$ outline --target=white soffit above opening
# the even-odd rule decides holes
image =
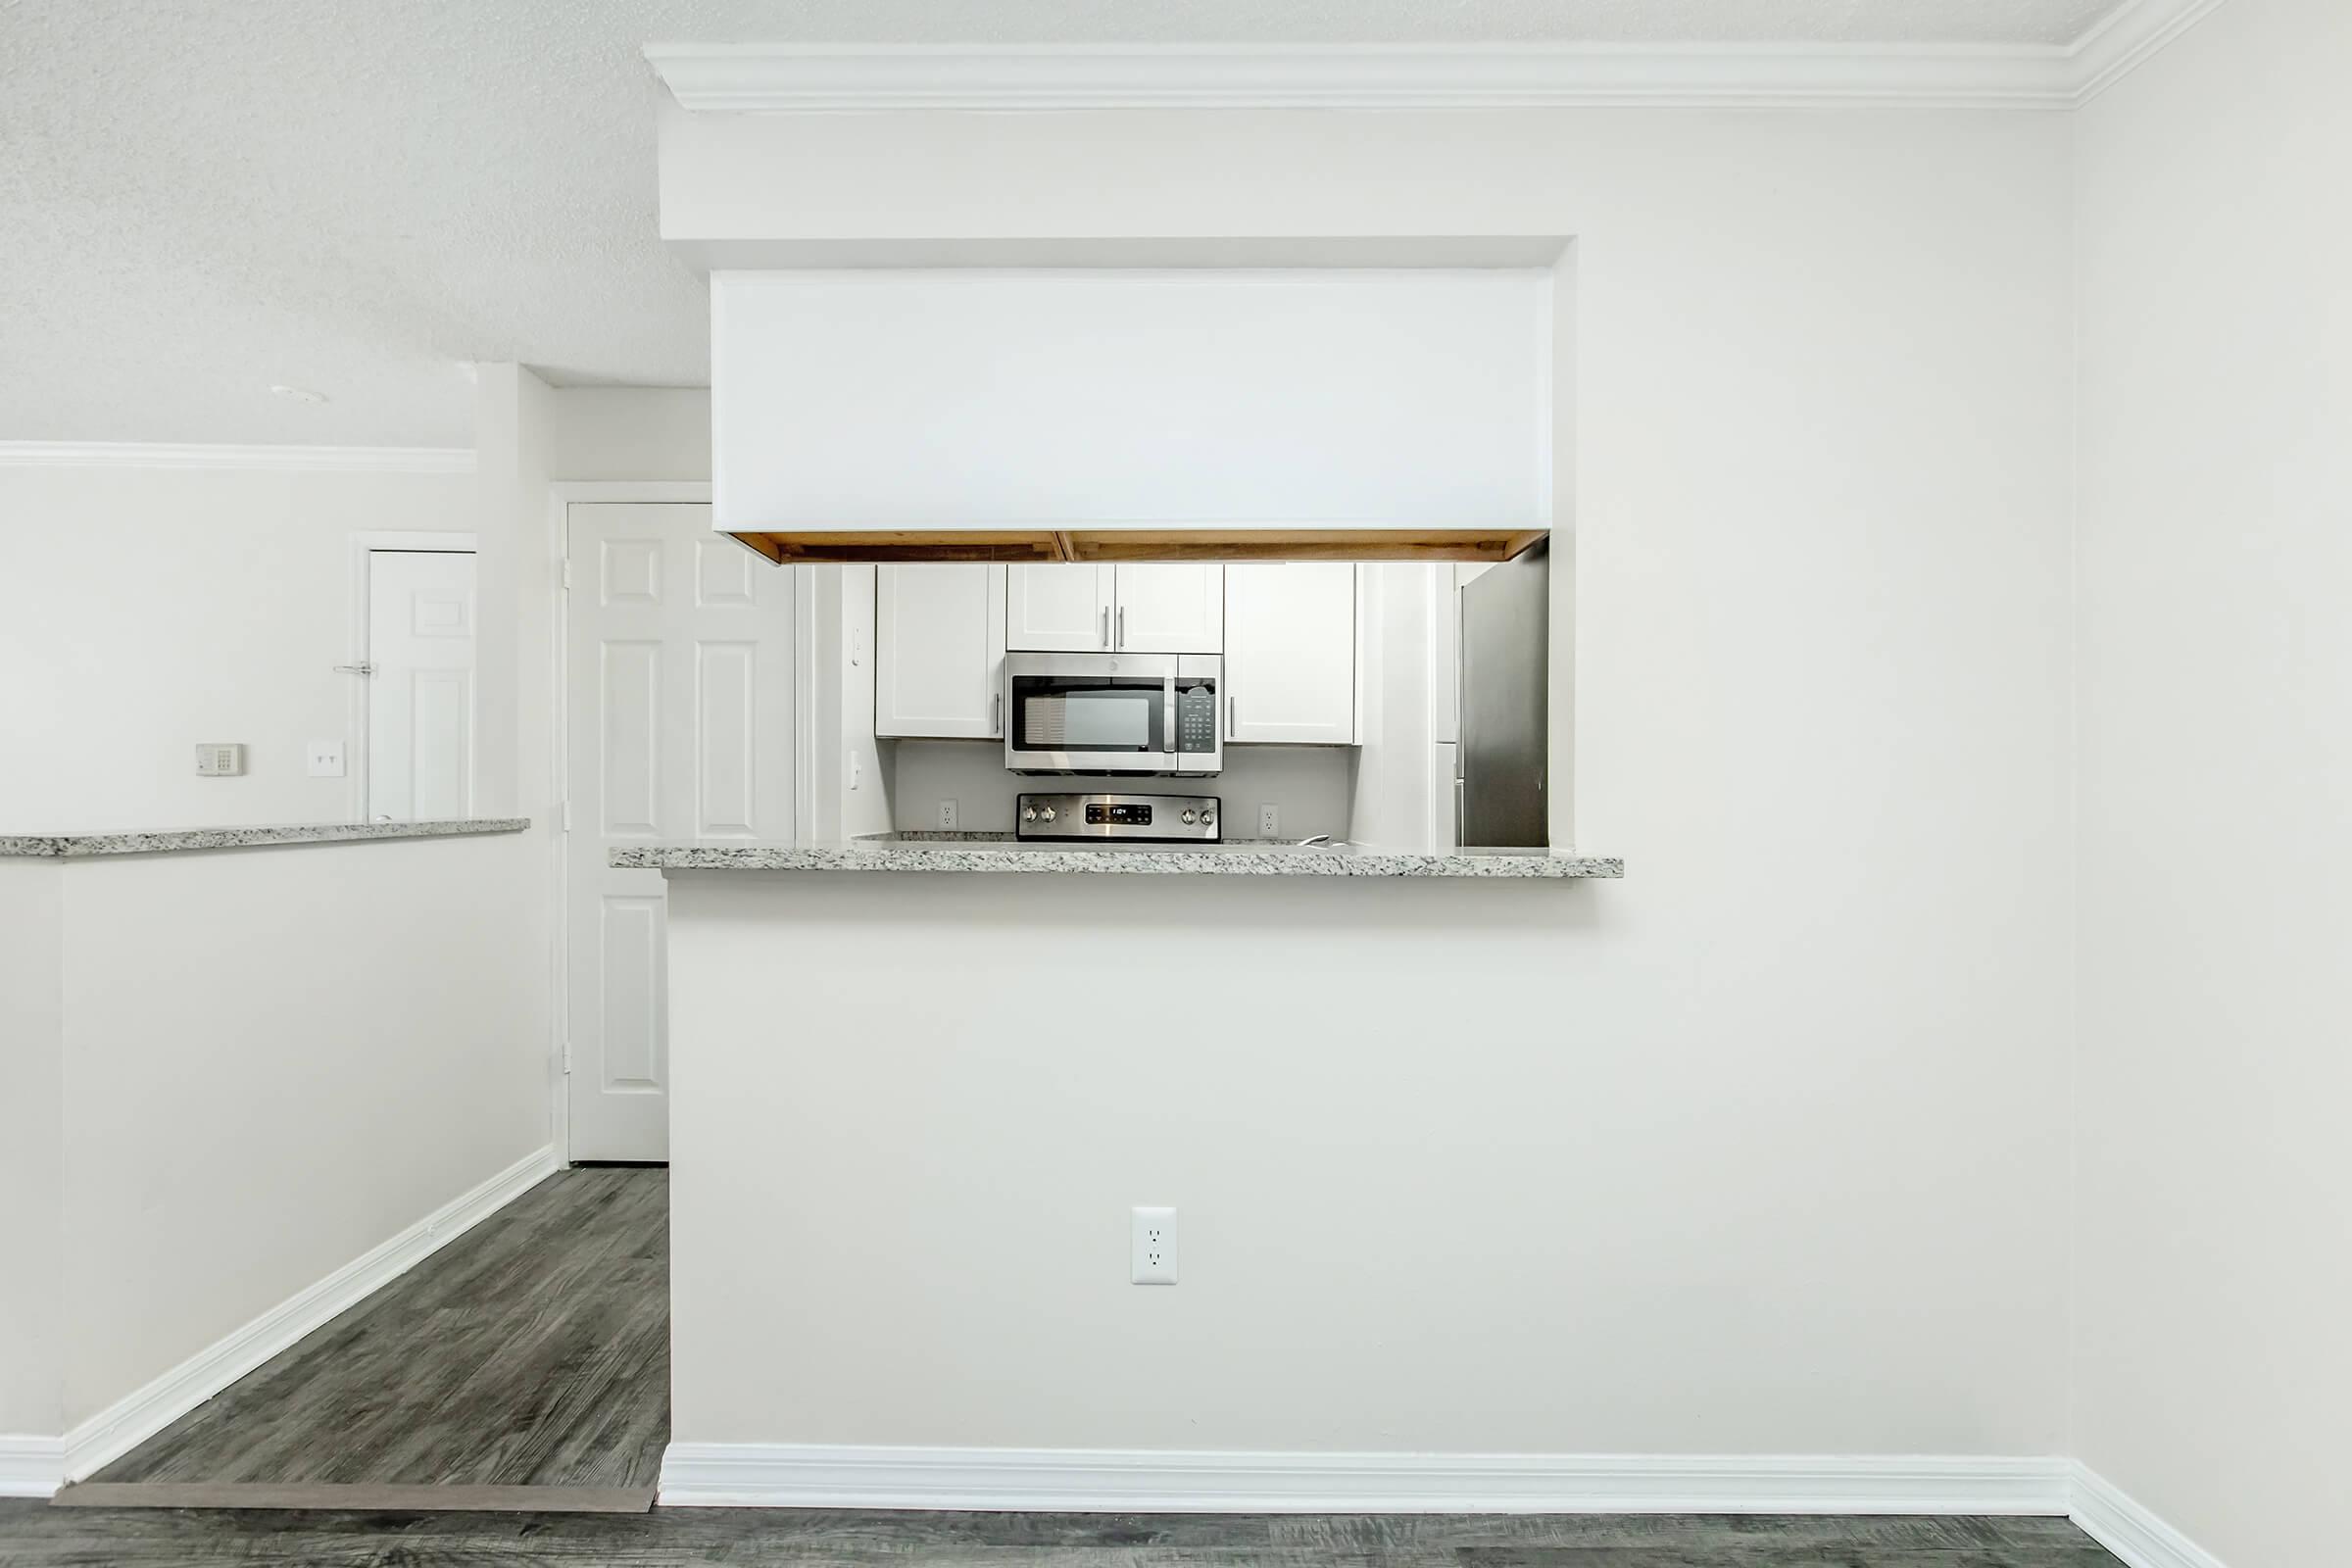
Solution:
[[[704,113],[1162,109],[1477,109],[1565,107],[1900,107],[2071,110],[2083,104],[2218,6],[2224,0],[2130,0],[2072,44],[1704,43],[880,45],[765,43],[648,44],[644,54],[684,110]]]

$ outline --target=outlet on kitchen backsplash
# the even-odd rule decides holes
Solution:
[[[901,831],[937,830],[937,803],[952,799],[957,803],[957,831],[979,833],[1012,832],[1016,796],[1022,792],[1105,790],[1129,793],[1211,794],[1221,798],[1238,834],[1252,834],[1261,804],[1278,804],[1284,837],[1298,838],[1326,833],[1338,839],[1347,838],[1352,749],[1336,747],[1228,746],[1224,772],[1212,778],[1161,779],[1137,775],[1106,779],[1016,774],[1006,771],[1002,741],[907,740],[895,741],[895,824]]]

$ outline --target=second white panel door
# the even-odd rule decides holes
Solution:
[[[1095,652],[1112,647],[1114,567],[1083,564],[1020,564],[1007,568],[1006,645],[1011,650],[1041,652]]]
[[[475,559],[472,553],[382,550],[369,552],[368,662],[372,667],[366,756],[367,808],[371,819],[397,822],[468,816],[472,799],[472,738],[475,687]]]
[[[1112,647],[1127,652],[1214,654],[1224,650],[1223,566],[1218,564],[1155,564],[1118,565],[1115,569],[1115,601],[1112,622]]]

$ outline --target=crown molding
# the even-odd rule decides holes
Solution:
[[[2222,0],[2133,0],[2074,45],[1739,45],[1489,44],[892,46],[761,43],[647,45],[644,54],[681,107],[694,113],[792,113],[1158,109],[1445,110],[1570,107],[2073,109],[2128,72]]]
[[[2225,0],[2128,0],[2074,44],[2069,51],[2075,81],[2074,108],[2086,104],[2216,10]]]
[[[0,441],[0,467],[68,467],[403,473],[467,473],[475,469],[474,452],[466,448],[448,448],[164,443]]]
[[[656,44],[645,55],[682,107],[698,113],[810,113],[875,111],[1052,111],[1116,109],[1476,109],[1642,106],[1737,108],[1852,106],[2063,108],[2069,95],[2064,49],[1566,45],[1131,46],[819,46],[777,44]]]

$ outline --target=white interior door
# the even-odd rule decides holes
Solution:
[[[709,506],[678,504],[577,504],[568,512],[567,671],[567,1083],[570,1158],[660,1161],[667,1158],[665,890],[661,872],[610,868],[609,850],[627,844],[788,841],[793,835],[793,576],[712,530]]]
[[[475,563],[473,554],[461,552],[381,550],[368,552],[368,662],[374,667],[368,694],[367,810],[370,819],[396,821],[442,820],[470,815],[472,796],[471,741],[475,688]]]

